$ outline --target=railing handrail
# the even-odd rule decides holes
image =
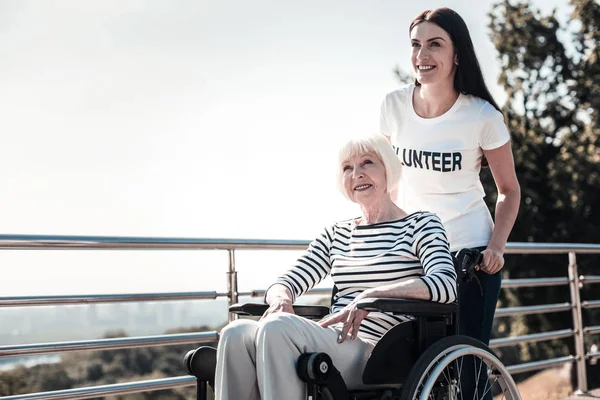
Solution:
[[[229,293],[212,291],[206,291],[202,292],[175,292],[153,293],[134,293],[112,294],[93,294],[71,295],[24,296],[16,296],[0,297],[0,308],[5,307],[21,307],[38,306],[88,304],[115,303],[157,301],[184,300],[190,300],[215,299],[218,297],[227,297]]]
[[[179,376],[177,377],[165,378],[105,385],[54,391],[2,397],[0,399],[5,400],[74,400],[87,399],[119,394],[128,394],[192,386],[196,385],[196,378],[189,376]]]
[[[218,340],[218,333],[215,331],[205,331],[201,332],[169,334],[147,336],[110,338],[91,340],[56,342],[37,344],[24,344],[4,346],[0,346],[0,358],[19,356],[49,354],[78,351],[103,350],[111,350],[131,348],[186,344],[205,343]]]
[[[571,311],[573,307],[571,303],[565,302],[563,303],[549,304],[529,306],[511,307],[498,308],[494,316],[501,317],[523,315],[528,315],[544,313],[560,312],[567,311]]]
[[[0,296],[0,308],[11,307],[26,307],[41,306],[64,305],[78,305],[93,304],[114,303],[137,302],[172,301],[191,300],[213,300],[219,297],[228,297],[230,293],[211,291],[203,292],[177,292],[155,293],[128,293],[106,294],[66,295],[26,296]],[[331,288],[313,288],[304,295],[330,295],[332,290]],[[253,290],[251,291],[238,293],[238,297],[262,297],[266,290]]]
[[[248,249],[267,250],[271,249],[288,250],[305,249],[311,241],[303,240],[248,239],[216,238],[154,237],[96,236],[50,235],[19,235],[1,234],[0,239],[0,249],[16,250],[21,249],[71,249],[75,250],[98,249],[118,250],[123,249],[145,249],[149,250],[158,249],[190,249],[213,250],[231,250]]]
[[[193,292],[67,295],[57,296],[30,296],[0,297],[0,307],[13,307],[124,302],[215,299],[219,297],[228,297],[230,304],[242,296],[258,297],[264,295],[264,290],[238,292],[234,250],[304,250],[311,242],[306,240],[219,239],[209,238],[176,238],[46,235],[0,235],[0,250],[162,250],[196,249],[201,250],[227,250],[229,254],[229,267],[227,273],[227,292]],[[598,358],[600,353],[592,351],[585,353],[583,336],[600,332],[600,326],[584,327],[581,320],[581,309],[600,308],[600,300],[582,301],[579,296],[579,285],[600,283],[600,276],[578,276],[575,253],[600,254],[600,244],[541,243],[507,243],[506,254],[569,254],[568,277],[553,277],[505,280],[502,287],[509,288],[569,285],[572,302],[497,309],[496,316],[524,315],[545,312],[571,311],[573,315],[573,329],[568,329],[492,340],[491,346],[495,347],[573,337],[576,345],[576,356],[569,356],[521,364],[507,367],[511,373],[525,372],[575,362],[577,366],[578,388],[584,392],[588,389],[585,377],[585,360]],[[0,346],[0,358],[21,355],[60,353],[72,351],[98,350],[192,343],[201,343],[219,338],[215,331],[182,334],[169,334],[153,336],[116,338],[7,346]],[[176,377],[163,379],[33,394],[4,397],[0,400],[51,399],[85,399],[108,394],[121,394],[164,389],[192,385],[193,377]],[[314,294],[331,294],[331,288],[314,288],[309,293]]]
[[[576,332],[572,329],[563,329],[554,331],[538,333],[494,339],[490,340],[489,348],[497,348],[526,343],[531,343],[566,338],[573,337]]]
[[[151,237],[105,236],[59,235],[5,234],[0,234],[0,249],[10,250],[27,249],[73,249],[77,250],[92,249],[187,249],[222,250],[232,250],[247,249],[266,250],[271,249],[288,250],[305,249],[311,242],[307,240],[248,239],[216,238]],[[600,253],[600,244],[595,244],[509,242],[504,253],[511,254],[565,254],[570,252],[585,253]]]

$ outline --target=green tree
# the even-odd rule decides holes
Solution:
[[[573,10],[569,25],[561,27],[554,11],[546,16],[525,2],[510,2],[505,0],[495,5],[490,15],[491,38],[497,50],[501,69],[499,82],[505,89],[507,96],[504,112],[512,136],[517,174],[522,188],[522,202],[519,215],[511,236],[510,241],[538,242],[600,243],[600,212],[592,206],[599,204],[600,170],[600,51],[599,43],[600,5],[594,0],[572,0],[570,4]],[[552,256],[508,256],[506,270],[512,278],[566,276],[567,257]],[[523,305],[563,302],[569,299],[567,286],[554,288],[524,289],[504,294],[502,300],[512,306],[517,301]],[[528,331],[535,332],[572,327],[571,313],[557,313],[524,318]],[[567,351],[574,353],[572,339],[524,347],[520,359],[545,357]],[[579,273],[592,274],[597,257],[578,257]],[[590,312],[586,316],[586,324],[599,324],[600,315]],[[484,179],[487,193],[495,192],[490,174],[486,172]],[[600,376],[589,374],[590,387],[600,387]],[[582,297],[594,299],[591,288],[586,288]],[[515,330],[514,324],[503,328],[508,331]]]

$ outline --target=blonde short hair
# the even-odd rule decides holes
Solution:
[[[387,186],[387,192],[389,193],[397,187],[401,176],[402,165],[400,161],[388,139],[383,134],[374,134],[351,139],[346,141],[341,147],[339,152],[338,159],[337,183],[340,190],[344,196],[348,198],[347,194],[344,187],[342,177],[342,164],[354,156],[371,152],[377,154],[383,163],[386,172]]]

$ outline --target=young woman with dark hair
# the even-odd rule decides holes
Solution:
[[[427,210],[438,214],[449,236],[450,249],[453,253],[463,248],[482,248],[483,259],[478,274],[482,289],[475,281],[462,285],[459,297],[461,317],[461,333],[489,343],[493,319],[501,285],[500,271],[503,266],[505,246],[517,215],[520,201],[520,188],[516,177],[509,133],[500,109],[487,89],[468,29],[463,19],[455,12],[447,8],[423,11],[411,22],[409,31],[412,49],[411,60],[416,82],[386,95],[381,111],[381,132],[388,137],[403,165],[402,187],[397,198],[398,205],[408,211]],[[487,158],[498,192],[494,222],[483,199],[485,195],[479,176],[480,169]]]

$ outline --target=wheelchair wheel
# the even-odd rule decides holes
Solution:
[[[449,336],[438,341],[428,348],[419,358],[409,374],[402,389],[400,400],[491,400],[493,396],[500,395],[500,399],[507,400],[521,400],[517,387],[509,372],[486,345],[475,339],[464,336]]]

